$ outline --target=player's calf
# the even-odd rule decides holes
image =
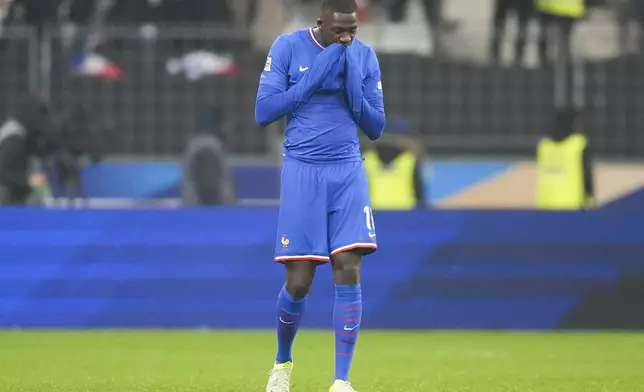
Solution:
[[[275,364],[288,364],[292,363],[292,346],[299,327],[300,322],[305,309],[306,297],[313,280],[317,263],[310,261],[292,261],[286,263],[287,277],[286,282],[279,294],[277,306],[277,326],[278,348]],[[290,376],[290,367],[288,367],[289,374]]]
[[[335,295],[334,318],[333,322],[336,340],[335,347],[335,378],[336,382],[333,387],[340,391],[340,385],[351,385],[347,383],[350,368],[360,327],[362,314],[362,295],[360,283],[360,255],[352,252],[346,252],[332,256],[332,263],[336,285]]]

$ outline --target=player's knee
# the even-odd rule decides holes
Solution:
[[[350,252],[346,252],[333,256],[332,262],[334,277],[336,284],[356,284],[360,282],[360,271],[361,259],[360,255]]]
[[[308,293],[310,289],[310,283],[304,281],[291,279],[292,280],[287,280],[286,287],[287,291],[292,297],[297,299],[305,297]]]
[[[287,271],[286,286],[287,291],[295,298],[302,298],[307,295],[312,284],[317,264],[312,262],[300,261],[296,262],[287,263],[286,267]]]

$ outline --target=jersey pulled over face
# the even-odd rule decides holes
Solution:
[[[325,162],[357,161],[361,159],[358,135],[358,126],[352,116],[348,104],[345,88],[345,74],[346,60],[344,54],[331,75],[313,95],[294,112],[286,115],[287,125],[284,147],[284,153],[288,156],[310,163]],[[317,39],[312,27],[278,37],[270,51],[260,81],[260,87],[265,86],[283,92],[296,86],[311,66],[316,57],[325,49],[325,45]],[[351,37],[352,48],[357,54],[356,59],[362,75],[365,99],[382,101],[382,91],[379,66],[375,53],[371,48],[354,37],[355,31],[352,26],[345,26],[335,30],[327,29],[328,34],[332,34],[334,41],[344,37]]]

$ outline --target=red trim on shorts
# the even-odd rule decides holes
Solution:
[[[323,256],[307,255],[302,255],[300,256],[283,256],[275,257],[275,262],[281,263],[293,261],[315,261],[319,263],[328,263],[331,258]]]
[[[359,244],[353,244],[338,248],[332,252],[331,251],[331,255],[342,253],[353,250],[359,249],[363,249],[375,251],[377,248],[377,244],[357,243]]]

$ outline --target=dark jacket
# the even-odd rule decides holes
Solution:
[[[8,117],[0,127],[0,185],[4,188],[5,200],[0,200],[0,204],[20,204],[25,201],[31,190],[29,184],[29,174],[30,164],[33,159],[43,158],[46,154],[50,145],[46,137],[49,131],[49,112],[46,105],[35,99],[27,99],[21,106],[15,115]]]
[[[205,132],[195,135],[189,142],[186,150],[186,154],[183,166],[183,174],[181,190],[183,205],[188,206],[209,206],[235,204],[235,192],[232,178],[225,160],[225,155],[222,143],[214,134]]]

